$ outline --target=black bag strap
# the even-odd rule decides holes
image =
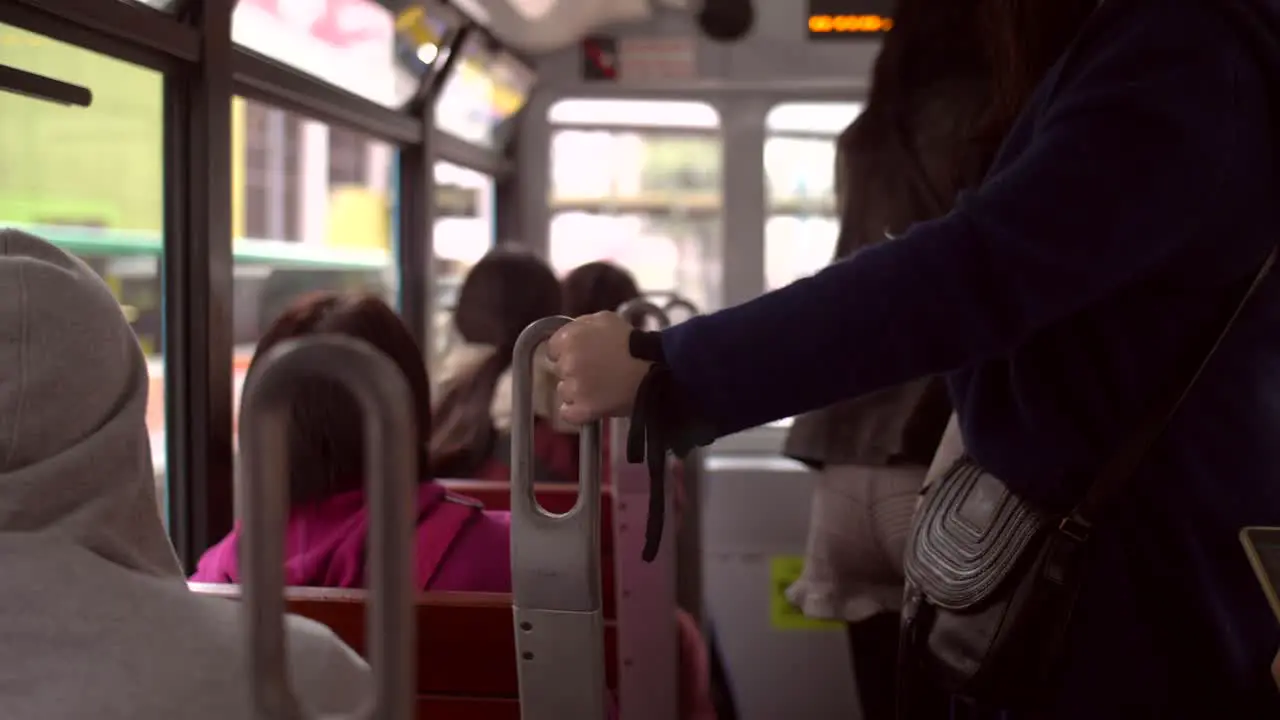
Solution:
[[[1184,379],[1168,397],[1166,401],[1155,405],[1132,436],[1106,464],[1088,490],[1084,499],[1061,521],[1060,530],[1068,536],[1079,541],[1087,539],[1094,523],[1128,491],[1143,460],[1171,421],[1253,296],[1262,284],[1276,262],[1277,248],[1273,247],[1249,285],[1208,348],[1184,375]],[[1253,0],[1206,0],[1210,4],[1223,11],[1237,31],[1244,37],[1249,53],[1255,55],[1267,78],[1272,116],[1280,118],[1280,82],[1274,64],[1280,56],[1280,34],[1273,20],[1253,6]],[[1280,136],[1272,150],[1280,161]]]

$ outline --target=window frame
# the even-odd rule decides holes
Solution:
[[[498,152],[470,145],[436,130],[432,104],[439,82],[474,23],[468,19],[449,42],[448,54],[437,73],[424,76],[412,102],[401,108],[387,108],[232,43],[231,26],[235,0],[177,0],[162,9],[138,3],[95,0],[17,0],[0,4],[0,22],[161,72],[164,77],[164,154],[163,297],[169,530],[183,566],[190,572],[203,552],[231,529],[233,520],[232,349],[230,306],[232,298],[231,157],[231,98],[238,95],[389,143],[399,154],[396,258],[402,313],[423,348],[430,346],[434,177],[433,162],[442,159],[501,178],[511,173],[511,163]]]

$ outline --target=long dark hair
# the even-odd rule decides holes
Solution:
[[[623,304],[641,296],[637,282],[630,272],[610,262],[596,261],[577,267],[566,276],[562,283],[565,314],[570,317],[578,317],[604,311],[615,311]]]
[[[419,347],[402,321],[386,303],[376,296],[317,293],[303,297],[285,310],[259,339],[249,371],[250,376],[265,353],[285,340],[315,335],[338,334],[363,340],[389,357],[405,376],[411,393],[417,428],[416,437],[423,439],[418,448],[419,478],[425,478],[428,465],[425,442],[431,431],[431,401],[429,380]],[[313,503],[340,493],[363,487],[364,449],[362,415],[353,397],[343,387],[327,380],[307,380],[304,389],[296,395],[290,406],[291,421],[287,433],[290,496],[293,507]]]
[[[894,29],[887,35],[873,70],[873,81],[865,109],[837,140],[836,183],[842,221],[837,256],[843,256],[905,230],[908,225],[948,213],[958,192],[981,183],[1000,146],[1040,79],[1065,51],[1096,5],[1096,0],[958,0],[940,3],[923,0],[900,0]]]
[[[986,118],[986,131],[1004,136],[1045,74],[1065,52],[1099,4],[1101,0],[983,0],[981,17],[981,27],[985,48],[993,74],[992,103]]]
[[[542,259],[528,253],[507,249],[498,249],[487,254],[470,271],[461,288],[454,317],[455,329],[466,343],[493,346],[497,350],[473,369],[440,390],[443,394],[435,413],[429,449],[433,462],[433,474],[437,477],[472,477],[491,456],[496,434],[490,410],[498,381],[510,366],[516,341],[520,333],[534,320],[561,313],[561,287],[552,270]]]
[[[899,0],[894,27],[885,39],[873,71],[873,81],[865,110],[837,140],[836,185],[841,221],[836,257],[844,256],[905,231],[911,225],[949,213],[960,191],[981,185],[1003,141],[1043,76],[1065,51],[1094,8],[1096,0]],[[833,418],[844,418],[879,412],[888,402],[905,408],[901,444],[902,457],[927,464],[936,448],[952,408],[943,383],[936,379],[889,389],[841,404]]]

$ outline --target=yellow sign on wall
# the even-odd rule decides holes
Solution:
[[[770,623],[773,629],[783,631],[844,630],[845,624],[838,621],[814,619],[806,616],[786,598],[786,590],[802,575],[805,559],[801,556],[774,556],[769,559],[770,585]]]

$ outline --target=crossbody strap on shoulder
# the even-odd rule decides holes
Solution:
[[[1088,490],[1085,497],[1061,523],[1060,529],[1069,536],[1081,540],[1087,539],[1094,523],[1128,491],[1140,465],[1173,418],[1248,304],[1276,263],[1277,249],[1274,245],[1205,352],[1190,357],[1180,382],[1164,401],[1155,405],[1129,439],[1105,465]],[[1280,119],[1280,81],[1274,59],[1280,57],[1280,31],[1271,17],[1260,11],[1251,0],[1204,0],[1222,12],[1242,39],[1249,53],[1255,56],[1268,80],[1271,116]],[[1276,167],[1280,169],[1280,135],[1271,148],[1277,159]]]

